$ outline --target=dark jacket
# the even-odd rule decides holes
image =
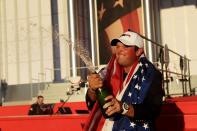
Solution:
[[[39,105],[38,103],[33,103],[35,104],[32,104],[30,109],[29,110],[28,115],[48,115],[53,113],[53,111],[48,105],[44,104]]]

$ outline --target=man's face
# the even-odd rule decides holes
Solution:
[[[135,47],[133,46],[128,47],[123,44],[120,42],[118,42],[116,46],[116,57],[117,61],[120,65],[124,67],[128,67],[132,66],[135,61],[136,61],[138,57],[136,55]]]
[[[38,98],[37,102],[39,105],[43,104],[44,98],[40,97],[41,98]]]

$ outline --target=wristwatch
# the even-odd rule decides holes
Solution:
[[[122,105],[122,113],[120,114],[124,114],[123,115],[127,113],[129,109],[129,105],[128,104],[124,102]]]

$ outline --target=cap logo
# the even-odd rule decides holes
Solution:
[[[120,36],[126,36],[130,37],[132,35],[128,34],[123,34]]]

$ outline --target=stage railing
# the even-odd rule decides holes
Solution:
[[[163,83],[162,83],[164,91],[165,91],[165,96],[168,97],[172,96],[173,95],[181,95],[185,96],[192,95],[195,93],[192,91],[191,84],[190,65],[190,61],[192,61],[184,55],[184,56],[176,52],[175,51],[168,48],[167,44],[163,45],[152,40],[140,34],[139,34],[141,37],[147,41],[148,41],[152,42],[150,43],[158,47],[159,52],[157,60],[157,62],[152,62],[157,64],[154,64],[157,66],[162,73],[163,77]],[[182,90],[182,94],[178,93],[170,94],[169,90],[169,86],[170,80],[172,77],[169,75],[176,75],[178,80],[183,84],[181,84]],[[169,60],[172,58],[176,58],[171,56],[170,57],[170,53],[178,58],[179,62],[179,69],[174,69],[177,71],[173,71],[171,70],[169,65],[173,62]],[[189,92],[187,92],[187,83],[189,86]],[[177,61],[176,59],[174,60]],[[160,63],[160,67],[159,65]]]

